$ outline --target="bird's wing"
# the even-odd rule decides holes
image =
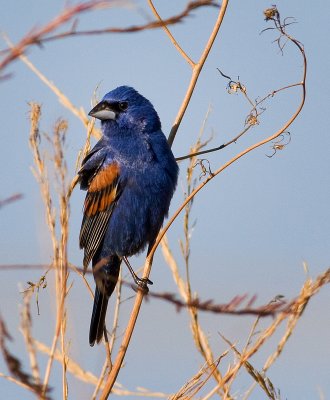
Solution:
[[[84,259],[83,264],[85,272],[90,262],[99,248],[104,236],[115,202],[118,198],[119,194],[118,188],[120,171],[119,164],[113,161],[104,165],[104,158],[98,157],[97,161],[92,169],[90,164],[87,169],[88,159],[86,161],[86,167],[84,170],[84,163],[79,173],[81,177],[81,182],[85,184],[88,182],[88,189],[84,205],[84,214],[80,234],[80,248],[84,248]]]
[[[91,181],[100,169],[104,163],[106,157],[107,151],[102,138],[95,146],[95,147],[90,150],[83,160],[81,166],[80,170],[78,172],[80,184],[80,188],[83,190],[87,190]]]

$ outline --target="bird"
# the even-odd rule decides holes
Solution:
[[[101,120],[102,137],[84,158],[77,174],[81,189],[87,191],[83,208],[83,215],[79,239],[80,248],[84,250],[83,267],[85,273],[91,261],[95,283],[95,294],[89,334],[89,343],[91,347],[100,342],[103,338],[108,301],[117,283],[122,259],[131,268],[127,258],[140,253],[148,247],[148,255],[151,250],[165,218],[168,214],[169,206],[177,184],[178,174],[178,166],[161,127],[160,119],[151,102],[130,86],[120,86],[105,95],[101,101],[89,112],[89,116]],[[133,271],[133,278],[143,289],[152,281],[137,278]]]

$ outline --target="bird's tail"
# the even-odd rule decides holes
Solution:
[[[93,309],[90,326],[89,339],[90,346],[94,346],[95,342],[99,343],[102,339],[104,330],[105,320],[108,302],[117,282],[120,268],[121,260],[118,256],[112,256],[107,259],[105,264],[98,268],[99,263],[93,266],[94,280],[95,278],[96,285]]]

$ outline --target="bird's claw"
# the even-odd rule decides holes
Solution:
[[[136,287],[132,286],[135,291],[140,290],[145,294],[148,294],[149,291],[148,284],[152,285],[153,283],[152,281],[147,278],[140,278],[136,277],[134,280]]]

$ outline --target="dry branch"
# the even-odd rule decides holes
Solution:
[[[172,145],[174,139],[178,128],[185,112],[197,81],[199,75],[201,71],[219,30],[225,14],[228,2],[227,0],[224,0],[221,5],[217,19],[204,50],[199,61],[194,68],[190,84],[174,125],[172,129],[168,140],[170,145]],[[126,353],[136,322],[144,295],[143,291],[138,291],[131,315],[122,342],[121,347],[118,353],[112,370],[109,376],[104,390],[101,395],[101,400],[107,399],[110,393],[118,374]],[[156,242],[157,244],[152,250],[146,260],[143,275],[144,278],[148,278],[151,270],[153,257],[155,250],[159,244],[163,234],[160,234]],[[161,21],[163,25],[165,23]]]
[[[10,335],[2,318],[0,318],[0,350],[2,351],[3,357],[8,369],[12,376],[12,381],[17,384],[24,387],[30,391],[36,394],[40,399],[45,400],[50,400],[49,394],[50,388],[48,387],[44,390],[43,386],[38,382],[37,383],[36,378],[27,373],[23,371],[21,363],[19,359],[10,352],[5,342],[12,339]]]
[[[236,296],[227,304],[215,304],[214,300],[202,300],[192,294],[189,278],[189,214],[194,196],[210,181],[239,159],[264,144],[273,141],[274,152],[283,145],[276,141],[287,129],[299,114],[305,102],[307,61],[302,44],[286,32],[287,21],[281,22],[277,8],[266,10],[266,19],[272,21],[280,36],[276,41],[282,51],[284,46],[280,40],[284,38],[295,45],[301,53],[303,61],[302,81],[273,91],[258,101],[253,101],[248,97],[245,86],[230,79],[230,90],[240,90],[252,108],[246,120],[248,126],[232,140],[213,149],[201,150],[201,143],[188,155],[177,159],[191,158],[190,179],[197,155],[219,150],[234,142],[258,121],[259,107],[264,101],[281,91],[293,87],[302,87],[301,101],[294,114],[281,128],[264,139],[242,151],[214,172],[205,170],[205,179],[198,187],[190,186],[185,200],[160,234],[145,264],[143,276],[147,278],[150,273],[153,254],[166,232],[182,210],[186,210],[185,221],[185,242],[181,245],[186,265],[186,283],[179,274],[177,266],[174,274],[181,298],[174,294],[150,292],[146,299],[157,298],[172,304],[178,309],[187,308],[190,314],[195,341],[208,365],[197,373],[173,398],[190,398],[197,394],[211,376],[215,376],[217,384],[205,398],[209,398],[216,393],[222,393],[227,400],[231,398],[229,391],[232,383],[243,365],[260,385],[262,375],[280,355],[310,299],[326,284],[330,283],[330,268],[314,280],[307,280],[298,297],[289,302],[280,302],[254,307],[256,297]],[[77,180],[68,183],[63,145],[67,126],[65,121],[58,121],[51,141],[55,168],[59,207],[58,217],[55,210],[45,158],[40,149],[40,139],[39,124],[42,110],[38,104],[32,104],[30,141],[35,163],[35,174],[40,186],[46,210],[47,221],[53,245],[54,260],[49,270],[53,269],[56,279],[56,292],[57,306],[56,325],[52,345],[48,347],[34,340],[31,333],[31,318],[26,304],[22,327],[30,359],[32,376],[22,371],[20,361],[9,352],[5,342],[9,337],[4,322],[0,321],[1,332],[0,345],[12,377],[0,375],[46,399],[48,395],[48,383],[54,359],[62,364],[62,384],[63,400],[68,397],[66,373],[70,372],[79,379],[95,385],[94,399],[99,389],[103,389],[100,399],[106,399],[111,391],[120,395],[165,397],[165,394],[141,390],[134,392],[118,389],[119,384],[114,387],[116,379],[123,362],[145,293],[139,291],[118,353],[113,366],[109,357],[115,341],[118,322],[121,286],[118,288],[112,335],[106,346],[108,357],[99,378],[85,371],[68,357],[65,341],[67,284],[69,268],[80,274],[82,270],[69,264],[67,251],[70,196]],[[69,7],[42,28],[33,30],[16,45],[1,53],[4,57],[0,65],[0,71],[18,57],[53,91],[67,108],[87,126],[87,140],[83,153],[88,152],[90,136],[95,129],[83,111],[73,106],[65,95],[31,64],[23,54],[30,46],[66,37],[121,32],[134,32],[162,27],[176,48],[193,69],[189,86],[169,136],[169,144],[173,142],[194,90],[197,80],[214,42],[225,14],[228,1],[223,1],[213,30],[198,62],[194,62],[180,46],[167,26],[180,22],[198,7],[216,5],[213,1],[193,1],[188,3],[184,11],[176,16],[163,20],[150,0],[149,4],[157,20],[143,25],[124,28],[108,28],[91,31],[78,31],[75,24],[70,30],[54,35],[54,31],[83,12],[111,5],[111,1],[95,0]],[[217,364],[228,351],[215,361],[210,346],[198,320],[198,311],[210,312],[219,314],[273,316],[274,318],[268,327],[260,333],[253,344],[252,337],[258,322],[254,324],[246,346],[240,353],[228,340],[229,346],[239,355],[239,359],[222,377]],[[261,374],[247,361],[259,350],[285,319],[288,324],[275,352],[267,359]],[[49,356],[43,382],[43,394],[41,394],[40,372],[36,360],[36,349]],[[103,381],[108,365],[113,367],[105,384]],[[0,201],[0,207],[14,200],[10,198]],[[0,269],[23,267],[0,265]],[[167,260],[171,263],[176,262],[167,255]],[[83,276],[86,286],[90,290],[88,283]],[[43,267],[31,265],[27,268]],[[129,285],[121,280],[121,285]],[[57,223],[60,229],[56,231]],[[267,394],[268,387],[264,385]]]
[[[26,51],[26,49],[34,45],[40,46],[44,43],[69,37],[76,36],[86,36],[114,33],[132,33],[150,29],[156,29],[164,26],[164,24],[169,25],[176,24],[183,21],[186,17],[190,15],[192,11],[198,8],[208,6],[218,6],[213,0],[201,0],[191,1],[181,13],[175,16],[170,17],[163,21],[153,21],[142,25],[123,28],[105,28],[101,29],[80,31],[76,30],[77,16],[86,12],[102,8],[113,6],[113,1],[109,0],[93,0],[71,6],[67,6],[65,10],[46,25],[40,28],[36,28],[23,37],[21,41],[14,46],[0,52],[5,55],[3,59],[0,63],[0,71],[1,71]],[[74,22],[70,30],[57,34],[50,35],[53,31],[72,21]]]
[[[0,208],[1,208],[12,203],[17,201],[23,198],[23,195],[20,193],[16,193],[18,194],[11,195],[10,197],[0,200]]]

